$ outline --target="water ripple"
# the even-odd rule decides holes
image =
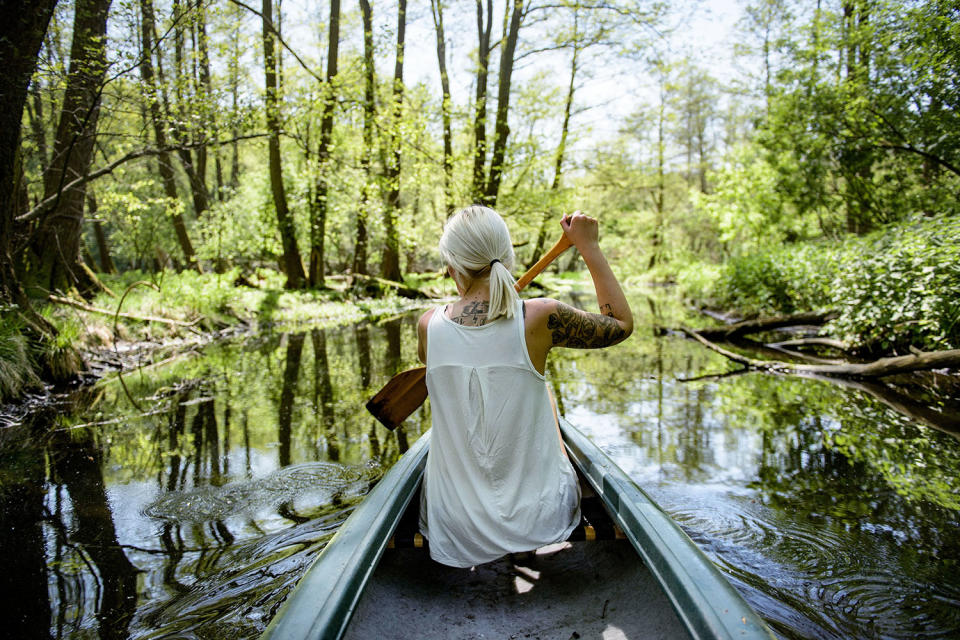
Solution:
[[[282,468],[262,478],[228,484],[221,487],[205,487],[189,491],[165,494],[143,509],[143,514],[149,517],[174,522],[205,522],[219,520],[242,513],[251,513],[264,508],[272,508],[309,496],[311,504],[320,505],[330,503],[334,498],[365,493],[371,483],[380,477],[383,468],[373,462],[363,465],[347,465],[331,462],[310,462]]]
[[[788,522],[754,504],[740,504],[738,509],[719,509],[688,502],[683,508],[668,512],[733,581],[757,609],[763,612],[782,636],[790,638],[955,638],[960,626],[960,590],[942,580],[930,580],[930,576],[913,576],[896,563],[896,536],[880,537],[866,527],[862,534],[835,527]]]

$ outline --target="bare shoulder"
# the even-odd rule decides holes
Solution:
[[[421,316],[418,322],[418,330],[425,332],[428,324],[433,314],[436,310],[436,307],[434,307],[429,309],[424,313]]]
[[[561,304],[559,301],[547,298],[537,298],[524,301],[524,314],[525,322],[528,326],[541,324],[545,325],[550,314],[555,311],[557,305]]]
[[[430,319],[437,308],[431,308],[420,317],[417,328],[418,342],[418,356],[421,362],[426,364],[426,351],[427,329]]]

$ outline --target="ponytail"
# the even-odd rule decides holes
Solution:
[[[497,259],[491,262],[489,280],[489,299],[488,322],[502,315],[512,319],[519,299],[515,286],[515,281],[509,270],[501,260]]]
[[[489,299],[488,322],[501,316],[513,317],[519,298],[514,286],[515,282],[510,272],[514,265],[514,254],[508,228],[500,215],[490,208],[477,205],[473,205],[458,211],[448,220],[439,244],[440,253],[445,263],[459,273],[472,278],[480,277],[484,271],[489,271]]]

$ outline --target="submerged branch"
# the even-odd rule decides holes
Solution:
[[[915,421],[942,432],[960,440],[960,418],[931,408],[884,384],[876,381],[858,381],[845,379],[829,378],[831,382],[841,386],[858,390],[868,394],[890,408]]]

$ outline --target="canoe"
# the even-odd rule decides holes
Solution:
[[[766,639],[775,637],[765,623],[682,529],[605,454],[569,422],[561,419],[561,431],[569,458],[596,495],[582,500],[584,520],[568,541],[505,558],[470,569],[453,569],[431,561],[423,539],[415,532],[420,484],[431,439],[428,431],[392,467],[345,522],[287,598],[261,637],[274,640],[378,638],[629,638]]]

